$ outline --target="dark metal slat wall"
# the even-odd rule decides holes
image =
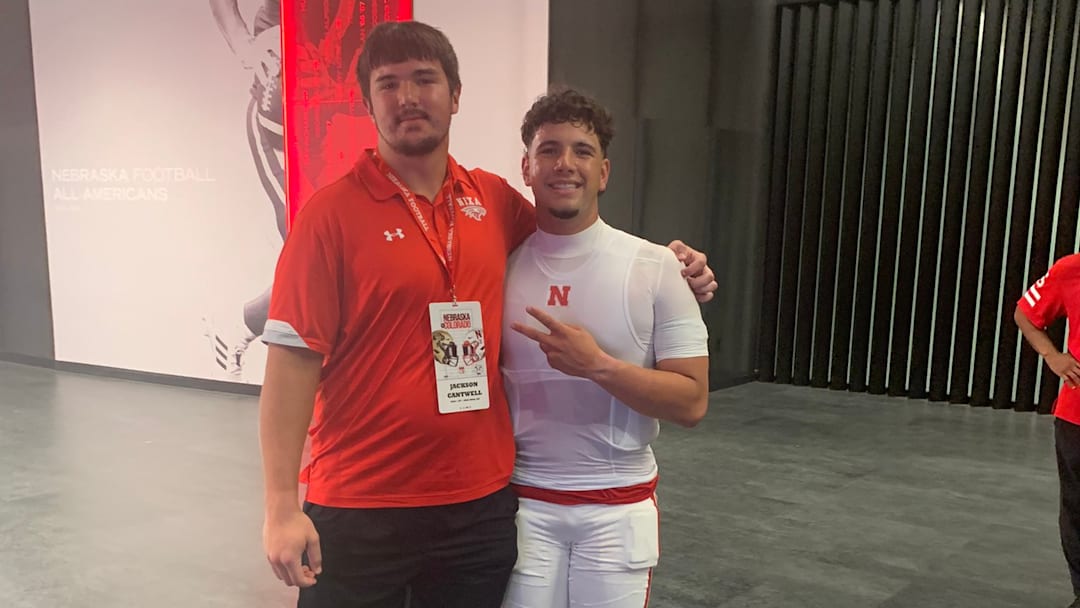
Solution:
[[[900,0],[895,4],[894,19],[895,36],[891,70],[891,77],[886,142],[897,142],[897,145],[887,146],[885,152],[885,176],[881,198],[881,213],[878,231],[878,262],[876,266],[874,308],[871,338],[871,352],[868,390],[873,393],[885,393],[886,386],[892,316],[896,278],[896,267],[902,186],[908,150],[905,141],[908,119],[913,51],[915,4],[914,0]]]
[[[815,9],[809,6],[799,8],[790,113],[789,160],[787,174],[785,210],[778,219],[783,222],[782,259],[777,354],[777,377],[782,382],[791,382],[792,376],[797,306],[799,247],[803,217],[803,204],[806,188],[806,174],[809,110],[810,104],[806,103],[810,92]]]
[[[861,215],[862,168],[865,160],[865,135],[867,128],[867,111],[869,95],[871,55],[865,52],[852,53],[850,110],[847,114],[845,164],[842,206],[840,238],[840,252],[837,267],[837,278],[832,341],[831,346],[830,388],[842,389],[847,387],[851,345],[854,299],[859,232],[850,228],[858,225]],[[853,49],[868,49],[871,45],[874,23],[871,0],[861,0],[855,8],[857,21]]]
[[[873,55],[867,129],[865,138],[867,151],[864,157],[862,200],[873,204],[862,204],[856,282],[854,296],[855,300],[850,357],[849,383],[852,390],[863,391],[867,390],[867,375],[874,290],[876,283],[876,247],[881,209],[880,199],[882,184],[890,73],[889,69],[893,20],[893,13],[889,2],[880,0],[871,8],[876,13],[872,51]],[[854,53],[869,52],[865,49],[855,49]],[[852,226],[844,229],[856,229]]]
[[[1004,298],[1000,292],[1006,252],[1005,243],[1009,220],[1011,172],[1003,168],[1012,166],[1014,149],[1014,133],[1016,128],[1027,18],[1027,2],[1013,0],[1007,4],[1007,31],[998,84],[999,91],[993,163],[992,167],[999,169],[992,172],[990,200],[983,250],[984,267],[980,288],[980,302],[978,320],[979,333],[976,340],[974,369],[979,370],[973,377],[972,404],[978,406],[1009,407],[1012,403],[1011,383],[1009,390],[992,390],[995,386],[993,374],[986,372],[998,366],[998,332],[995,326],[1003,319],[1000,304]],[[1013,376],[1011,368],[1008,376],[1010,384]]]
[[[825,170],[820,247],[819,279],[816,297],[811,385],[820,388],[829,386],[830,338],[834,325],[835,295],[837,280],[837,267],[842,194],[844,182],[845,118],[848,114],[850,101],[849,93],[852,39],[850,33],[854,31],[854,4],[842,3],[836,7],[834,23],[835,48],[832,57],[828,131],[826,166]]]
[[[912,302],[915,293],[916,263],[918,256],[922,184],[925,177],[928,125],[934,70],[934,51],[936,39],[936,5],[932,2],[922,2],[918,9],[909,113],[909,141],[907,154],[908,164],[905,174],[900,248],[897,260],[897,281],[895,302]],[[926,369],[926,352],[920,353],[918,363],[912,361],[915,356],[910,331],[893,331],[890,355],[889,394],[898,394],[896,387],[905,387],[909,366]],[[893,327],[903,328],[912,326],[913,306],[895,306]]]
[[[1004,21],[1004,0],[987,0],[984,6],[984,23],[972,139],[967,220],[964,227],[964,245],[960,284],[971,287],[960,289],[957,307],[957,343],[972,346],[955,350],[951,378],[951,401],[960,402],[967,393],[966,386],[976,351],[975,342],[982,332],[978,332],[977,313],[981,296],[996,285],[983,286],[980,276],[980,268],[984,262],[984,257],[995,256],[996,261],[1001,259],[1000,242],[992,244],[989,237],[993,232],[990,228],[998,218],[988,210],[988,200],[997,89],[997,79]],[[972,378],[971,402],[976,404],[979,391],[979,378]],[[990,273],[1000,278],[1000,266],[994,266]],[[976,364],[975,369],[985,369],[988,363]],[[994,303],[996,308],[997,299],[990,297],[984,301]],[[980,405],[988,404],[985,397]]]
[[[911,397],[928,398],[928,381],[931,364],[931,347],[935,314],[935,290],[925,288],[927,280],[934,283],[940,254],[939,242],[944,203],[944,191],[952,106],[952,94],[959,19],[959,2],[943,2],[938,19],[938,46],[936,52],[933,103],[924,198],[918,278],[921,288],[916,291],[915,312],[912,341],[913,355],[909,384]],[[929,2],[931,6],[937,9],[936,2]],[[932,26],[924,22],[922,28]]]
[[[828,127],[829,83],[832,45],[833,9],[826,5],[817,10],[816,34],[812,66],[824,66],[812,71],[810,98],[810,120],[808,132],[806,188],[803,215],[797,304],[794,370],[794,381],[799,384],[809,384],[812,350],[812,338],[814,326],[814,307],[817,282],[811,278],[819,276],[818,261],[821,229],[823,225],[822,216],[822,199],[824,179],[826,135]]]
[[[966,166],[970,136],[972,102],[974,93],[974,75],[978,48],[980,0],[965,0],[962,5],[962,15],[955,71],[951,120],[951,138],[948,158],[949,176],[947,183],[941,235],[941,250],[936,291],[935,315],[929,391],[930,400],[943,400],[949,397],[949,381],[950,359],[946,354],[950,352],[950,344],[954,335],[955,302],[958,291],[957,281],[962,229],[966,198]],[[966,395],[966,380],[962,389]],[[965,346],[954,341],[955,346]]]
[[[839,0],[778,7],[772,172],[758,369],[761,380],[1049,412],[1059,383],[1022,341],[1011,317],[1017,298],[1058,258],[1077,251],[1077,223],[1080,212],[1080,80],[1077,75],[1078,14],[1075,0]],[[1050,333],[1061,346],[1065,328],[1059,324]]]

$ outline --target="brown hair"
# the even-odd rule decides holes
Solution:
[[[439,30],[429,25],[415,21],[384,22],[377,25],[369,34],[357,63],[357,76],[365,100],[370,100],[370,78],[373,70],[385,65],[412,60],[424,60],[439,61],[447,78],[452,92],[458,91],[461,85],[458,62],[454,49],[445,35]]]
[[[545,124],[557,124],[568,123],[586,128],[595,133],[599,140],[604,157],[606,157],[608,146],[614,136],[614,120],[610,113],[594,99],[572,88],[560,87],[537,99],[524,117],[521,128],[522,141],[528,149],[538,129]]]

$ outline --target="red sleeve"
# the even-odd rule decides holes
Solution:
[[[266,342],[307,348],[328,356],[334,349],[339,332],[341,313],[340,309],[343,274],[341,235],[329,206],[313,200],[307,204],[298,216],[283,246],[276,269],[271,298],[268,323],[262,339]]]
[[[509,202],[507,207],[509,211],[507,215],[507,229],[509,248],[508,253],[512,252],[529,236],[536,231],[536,215],[534,205],[519,192],[504,180],[502,180],[508,194]]]
[[[1041,328],[1045,328],[1059,318],[1066,314],[1064,295],[1066,291],[1064,287],[1071,266],[1075,264],[1070,258],[1065,258],[1057,263],[1041,278],[1030,287],[1017,302],[1018,307],[1033,324]]]

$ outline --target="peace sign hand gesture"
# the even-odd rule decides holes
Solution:
[[[538,343],[542,351],[546,354],[550,367],[569,375],[589,379],[594,379],[611,365],[612,358],[600,348],[591,334],[582,327],[561,322],[545,312],[531,306],[526,308],[526,312],[540,322],[550,333],[519,323],[512,323],[513,329]]]

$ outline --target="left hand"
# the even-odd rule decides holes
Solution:
[[[709,302],[714,296],[714,292],[719,288],[712,269],[708,267],[706,255],[688,246],[680,240],[674,240],[667,246],[676,253],[677,257],[685,266],[682,271],[682,276],[687,279],[688,283],[699,303]]]
[[[572,376],[590,379],[605,367],[610,357],[601,349],[588,331],[579,326],[563,323],[541,310],[530,306],[525,310],[551,332],[547,333],[520,323],[512,323],[512,329],[537,342],[542,350],[547,356],[548,363],[552,368]]]

